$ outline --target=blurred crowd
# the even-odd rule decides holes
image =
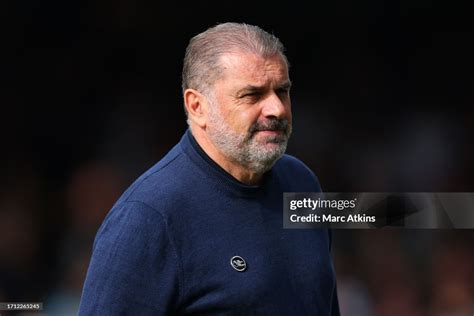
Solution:
[[[171,148],[174,140],[160,141],[161,135],[153,134],[153,128],[144,127],[145,122],[153,123],[144,112],[134,118],[142,118],[141,125],[134,121],[128,107],[124,107],[112,116],[99,150],[89,159],[78,162],[54,181],[35,170],[33,162],[24,157],[5,164],[0,199],[0,302],[43,302],[46,315],[76,315],[95,234],[106,214],[116,200],[130,183]],[[471,230],[406,230],[400,229],[334,230],[333,254],[337,273],[341,308],[344,315],[398,315],[417,316],[426,315],[445,316],[470,315],[474,309],[474,253],[472,249],[474,234]],[[462,185],[456,173],[436,173],[440,157],[435,156],[433,161],[421,156],[420,175],[406,178],[403,173],[394,179],[395,170],[390,169],[390,159],[376,160],[378,145],[374,145],[372,153],[358,158],[364,178],[350,180],[350,163],[337,165],[337,160],[332,163],[309,151],[313,158],[305,161],[319,175],[325,191],[354,191],[359,186],[368,191],[388,191],[401,189],[400,184],[411,183],[413,189],[427,186],[425,177],[432,175],[433,187],[445,188],[444,182]],[[296,131],[289,152],[304,159],[309,150],[297,150],[306,145],[307,138],[299,138]],[[427,133],[415,147],[438,147],[432,142],[444,142],[437,134]],[[329,150],[321,155],[337,155],[337,148],[345,144],[328,142],[320,150]],[[295,131],[306,126],[296,114]],[[330,171],[321,172],[326,168],[333,171],[335,179],[329,181]],[[186,128],[184,122],[176,123],[183,132]],[[175,142],[179,139],[180,131],[176,131]],[[125,118],[130,124],[122,124]],[[391,154],[380,152],[387,157]]]
[[[436,230],[432,231],[412,230],[365,230],[361,231],[339,231],[335,232],[336,244],[334,251],[342,315],[374,315],[393,316],[397,315],[418,316],[424,315],[451,316],[471,315],[474,305],[473,266],[474,260],[472,246],[474,239],[472,233],[464,231],[450,231]]]

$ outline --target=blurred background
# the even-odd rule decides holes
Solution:
[[[2,1],[2,35],[1,90],[0,139],[2,146],[0,161],[0,302],[44,302],[44,315],[75,315],[95,233],[113,203],[131,182],[163,156],[180,138],[186,128],[180,89],[182,60],[187,43],[192,36],[219,22],[233,21],[256,24],[278,36],[285,45],[291,66],[294,131],[288,151],[313,168],[326,192],[412,192],[474,191],[473,106],[473,9],[471,1],[437,2],[430,0],[380,0],[358,1],[339,0],[308,4],[293,2],[251,3],[239,2],[173,4],[142,0],[50,1]],[[474,230],[420,230],[382,229],[378,230],[339,230],[334,232],[333,250],[343,315],[472,315],[474,311]]]

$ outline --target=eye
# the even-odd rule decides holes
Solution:
[[[250,92],[248,93],[247,93],[241,96],[242,98],[257,99],[263,94],[260,92]]]
[[[259,95],[259,92],[250,92],[245,94],[244,93],[244,97],[249,96],[255,96]]]
[[[290,89],[288,88],[280,88],[276,90],[276,93],[281,96],[285,96],[289,94]]]

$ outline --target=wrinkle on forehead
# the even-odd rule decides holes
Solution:
[[[270,75],[271,77],[282,79],[288,79],[288,68],[282,56],[278,54],[268,57],[264,57],[251,53],[235,52],[237,53],[231,53],[221,56],[220,60],[222,69],[222,75],[221,79],[232,79],[255,80],[255,83],[264,83]]]

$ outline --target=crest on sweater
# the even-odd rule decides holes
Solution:
[[[242,257],[238,256],[233,256],[230,261],[231,266],[237,271],[240,272],[246,271],[247,265],[245,261]]]

